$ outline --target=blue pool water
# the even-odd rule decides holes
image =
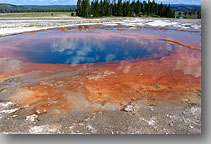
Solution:
[[[16,45],[17,49],[15,53],[21,56],[28,61],[36,63],[42,63],[65,64],[73,64],[96,63],[113,61],[126,60],[137,59],[141,58],[150,59],[158,59],[169,54],[174,52],[177,47],[175,44],[168,42],[156,40],[152,40],[140,38],[129,38],[126,36],[116,35],[115,32],[106,33],[82,32],[79,31],[75,32],[70,31],[68,32],[46,31],[48,32],[40,32],[33,34],[24,34],[19,37],[17,35],[15,39],[28,39]],[[9,40],[12,41],[13,39]]]

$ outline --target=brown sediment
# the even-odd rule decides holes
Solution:
[[[86,80],[85,87],[87,91],[87,98],[90,102],[95,103],[100,103],[104,101],[108,103],[126,103],[133,99],[148,99],[153,96],[154,102],[159,101],[180,100],[183,98],[185,91],[190,91],[188,90],[200,88],[200,77],[196,78],[190,75],[184,75],[181,70],[175,70],[165,65],[161,64],[157,61],[139,61],[132,63],[130,63],[129,70],[125,70],[128,64],[123,65],[123,66],[116,70],[114,70],[115,68],[109,69],[116,73],[108,76],[104,78],[96,77],[99,79]]]
[[[67,32],[67,29],[63,28],[57,28],[53,30],[57,30],[61,32]]]
[[[6,78],[7,78],[7,76],[2,74],[0,74],[0,80]]]
[[[151,104],[155,104],[158,102],[168,102],[172,101],[177,102],[181,102],[183,98],[194,99],[193,95],[189,94],[201,88],[200,62],[200,54],[197,59],[198,63],[195,63],[192,58],[192,54],[186,56],[186,53],[191,51],[191,49],[185,49],[188,51],[184,52],[183,48],[177,53],[158,60],[129,60],[96,64],[89,64],[75,65],[73,68],[68,65],[61,65],[57,66],[52,64],[38,64],[28,63],[27,66],[21,70],[25,72],[39,70],[43,70],[37,77],[48,77],[50,71],[55,76],[63,72],[67,72],[63,75],[42,81],[45,83],[40,82],[27,86],[27,88],[21,88],[16,90],[10,99],[24,106],[30,105],[31,106],[36,105],[33,110],[38,110],[44,112],[54,108],[56,113],[61,112],[66,112],[74,108],[74,106],[70,100],[74,95],[74,93],[79,93],[90,103],[92,108],[95,107],[94,104],[107,105],[113,105],[121,108],[121,105],[125,105],[134,100],[146,100]],[[73,75],[69,75],[68,76],[68,71],[80,71],[80,73]],[[186,59],[181,59],[184,63],[184,65],[180,65],[178,61],[178,57]],[[190,63],[184,61],[189,59]],[[59,68],[60,71],[54,71]],[[81,108],[86,108],[85,106],[81,106]]]
[[[43,86],[38,83],[36,83],[32,85],[28,85],[27,87],[23,88],[18,88],[9,99],[10,100],[17,103],[25,108],[32,107],[32,111],[31,112],[39,111],[40,113],[44,113],[49,111],[50,110],[54,109],[54,111],[52,112],[59,113],[65,113],[65,112],[70,110],[72,107],[71,103],[66,100],[68,99],[63,96],[64,95],[63,91],[59,91],[50,86]]]
[[[172,42],[179,45],[187,47],[193,49],[201,50],[201,47],[193,46],[189,46],[191,45],[184,44],[178,41],[168,39],[162,38],[157,38],[153,37],[150,39],[161,40],[171,42]]]

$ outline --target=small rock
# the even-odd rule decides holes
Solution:
[[[189,125],[189,128],[193,129],[194,127],[195,126]]]
[[[131,105],[126,105],[123,110],[127,112],[130,112],[134,111],[133,106]]]
[[[36,114],[32,114],[34,115],[27,116],[26,119],[27,121],[31,121],[34,122],[38,116]]]
[[[173,127],[174,125],[174,123],[172,121],[169,125]]]

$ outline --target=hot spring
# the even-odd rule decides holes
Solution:
[[[51,30],[33,33],[29,33],[21,34],[13,36],[5,37],[0,39],[0,45],[9,45],[6,51],[11,51],[13,58],[13,56],[19,59],[36,63],[66,64],[73,64],[96,63],[114,61],[126,60],[145,59],[157,59],[174,53],[177,48],[177,44],[171,42],[151,39],[144,37],[140,37],[136,30],[135,34],[130,30],[122,31],[104,30],[87,30],[81,31],[77,29],[68,30],[68,29],[62,31],[56,30]],[[2,52],[1,58],[6,56]],[[141,30],[139,33],[143,33]]]

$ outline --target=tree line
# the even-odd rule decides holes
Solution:
[[[189,10],[181,11],[176,12],[177,15],[178,13],[178,16],[181,16],[185,18],[194,18],[201,19],[201,9],[198,10],[194,9],[193,10]]]
[[[17,13],[30,12],[73,12],[73,10],[9,10],[5,9],[7,10],[3,9],[0,9],[0,13]]]
[[[169,17],[174,17],[175,11],[172,10],[170,4],[168,5],[160,4],[156,3],[154,0],[151,2],[150,0],[141,2],[140,0],[135,0],[131,2],[128,0],[123,1],[121,0],[113,0],[112,2],[109,0],[92,0],[92,2],[89,1],[91,0],[78,0],[76,12],[77,16],[84,17],[94,17],[113,16],[121,16],[125,17],[132,16],[141,16],[145,15],[150,16]]]
[[[19,6],[8,4],[0,4],[0,13],[13,13],[30,12],[68,12],[72,11],[71,12],[75,11],[76,7],[75,5],[64,5],[62,6],[56,5],[50,6],[52,5],[46,6],[48,5],[44,6],[31,5],[27,5]]]

